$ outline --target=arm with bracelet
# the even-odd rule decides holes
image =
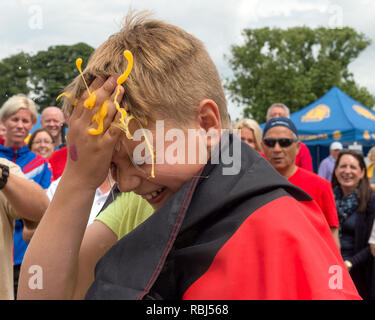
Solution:
[[[6,197],[10,203],[23,219],[24,219],[36,222],[40,220],[49,203],[49,201],[43,189],[38,184],[33,181],[12,173],[8,166],[0,163],[0,189]]]

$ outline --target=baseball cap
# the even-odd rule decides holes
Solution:
[[[268,121],[265,126],[263,130],[263,137],[264,137],[267,131],[272,128],[279,126],[283,126],[291,130],[297,137],[298,135],[298,131],[294,124],[289,118],[281,117],[279,118],[273,118]]]
[[[330,148],[330,150],[341,150],[343,149],[343,145],[339,142],[336,141],[336,142],[331,143]]]

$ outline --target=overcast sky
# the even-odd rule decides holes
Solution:
[[[369,37],[373,43],[350,66],[350,71],[354,73],[356,81],[375,95],[375,78],[372,73],[375,62],[375,1],[365,0],[245,0],[185,0],[181,1],[173,0],[114,0],[110,1],[96,0],[0,0],[0,59],[22,51],[32,53],[47,49],[50,45],[71,44],[83,42],[96,47],[120,28],[121,22],[130,7],[137,10],[151,10],[156,18],[178,25],[203,41],[211,55],[223,79],[231,76],[231,72],[224,55],[230,53],[230,45],[242,43],[241,32],[244,28],[278,27],[285,28],[305,25],[311,27],[336,27],[349,26]],[[241,109],[229,104],[230,113],[233,119],[241,116]]]

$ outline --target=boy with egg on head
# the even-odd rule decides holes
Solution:
[[[276,173],[259,154],[228,133],[230,124],[220,77],[202,42],[180,28],[142,14],[134,15],[129,13],[122,30],[112,36],[95,51],[83,72],[90,94],[79,76],[67,87],[63,105],[70,114],[68,141],[69,154],[66,168],[55,196],[35,234],[25,259],[20,288],[21,298],[60,299],[65,298],[114,299],[360,299],[343,266],[343,287],[339,290],[331,290],[328,285],[329,265],[343,265],[334,240],[328,246],[319,233],[329,233],[328,227],[302,213],[315,210],[308,196]],[[89,204],[95,190],[110,167],[120,190],[125,193],[131,191],[145,199],[156,211],[120,240],[104,223],[96,221],[85,231]],[[28,266],[39,264],[44,270],[44,289],[35,291],[28,289]],[[129,59],[124,57],[124,51],[132,52],[133,66],[127,79],[120,85],[117,80],[127,71]],[[192,131],[207,135],[204,144],[193,144]],[[185,161],[171,162],[170,149],[185,155]],[[103,129],[99,134],[89,134],[98,127],[101,120]],[[99,116],[101,109],[106,109],[106,117]],[[118,223],[131,218],[118,216]],[[163,124],[164,135],[159,132],[159,123]],[[145,152],[138,153],[141,144]],[[164,162],[157,157],[164,154]]]

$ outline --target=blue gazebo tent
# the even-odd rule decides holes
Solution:
[[[33,132],[41,127],[40,120],[41,120],[41,116],[39,113],[37,117],[37,121],[36,123],[30,131],[30,134],[34,133]]]
[[[375,112],[369,109],[353,99],[336,87],[332,87],[324,96],[302,109],[290,115],[290,117],[298,129],[299,137],[306,145],[311,146],[317,145],[328,146],[334,141],[339,141],[345,144],[356,142],[366,146],[375,145]]]
[[[375,112],[374,112],[356,101],[336,87],[332,87],[327,93],[317,100],[304,108],[290,115],[290,117],[298,129],[299,137],[309,148],[314,160],[314,171],[316,171],[321,160],[327,156],[329,152],[329,145],[334,141],[338,141],[346,145],[356,143],[364,146],[365,155],[367,150],[375,144]]]

